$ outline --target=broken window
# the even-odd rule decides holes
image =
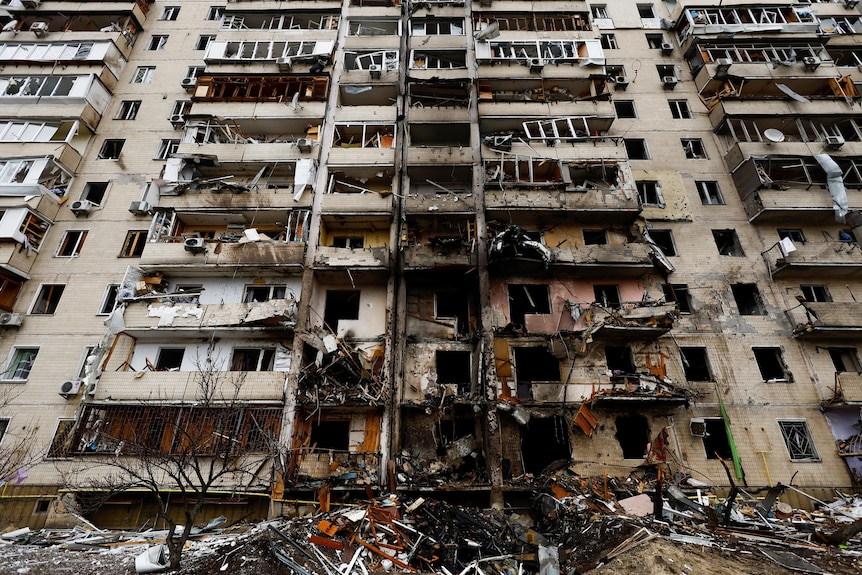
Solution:
[[[274,299],[284,299],[287,293],[287,289],[286,285],[280,284],[274,285],[249,285],[245,287],[245,293],[243,299],[245,303],[263,302]]]
[[[210,6],[206,16],[206,20],[211,21],[221,20],[224,14],[226,6]]]
[[[0,418],[0,443],[7,432],[10,422],[10,418],[6,417],[2,417],[4,418]]]
[[[752,349],[762,377],[765,382],[792,382],[792,375],[789,371],[784,361],[782,351],[780,347],[756,347]]]
[[[108,182],[89,182],[85,187],[80,199],[89,201],[97,205],[102,202],[107,191]]]
[[[18,294],[23,284],[20,279],[0,269],[0,309],[7,311],[12,310]]]
[[[153,35],[147,45],[146,50],[153,51],[160,51],[165,49],[168,38],[168,35]]]
[[[685,378],[689,381],[713,381],[708,359],[707,351],[705,347],[679,347]]]
[[[78,256],[87,236],[87,230],[68,230],[65,233],[56,252],[55,257],[71,257]]]
[[[756,284],[732,284],[731,288],[734,299],[741,315],[764,315],[765,311],[762,299]]]
[[[364,238],[361,236],[334,236],[332,240],[332,247],[352,249],[361,249],[364,244]]]
[[[562,416],[552,416],[550,417],[531,417],[528,423],[521,428],[521,449],[525,472],[539,475],[550,465],[558,461],[569,461],[571,457],[571,451],[567,421]]]
[[[325,310],[323,319],[327,328],[333,331],[338,330],[338,320],[355,320],[359,319],[360,290],[327,290],[326,295]]]
[[[719,457],[725,460],[732,460],[733,456],[730,444],[727,435],[724,420],[720,418],[704,418],[705,433],[702,439],[707,459],[714,460]]]
[[[593,287],[595,300],[594,301],[603,307],[607,308],[618,309],[621,305],[621,300],[619,292],[619,286],[615,284],[595,284]]]
[[[510,284],[508,287],[508,292],[510,319],[511,323],[518,324],[523,326],[525,322],[525,315],[530,314],[549,314],[551,310],[549,291],[549,287],[544,284]]]
[[[156,370],[161,371],[176,371],[180,370],[184,355],[185,348],[159,348],[155,366]]]
[[[162,20],[175,21],[180,13],[180,6],[165,6],[159,19]]]
[[[608,370],[621,374],[632,374],[638,372],[634,363],[630,346],[605,346],[605,353]]]
[[[460,351],[436,350],[436,362],[437,382],[441,384],[455,384],[459,394],[465,394],[470,392],[472,383],[471,354],[469,351]]]
[[[618,45],[617,40],[615,34],[609,33],[601,34],[600,39],[602,48],[607,50],[612,49],[618,49]]]
[[[24,347],[14,347],[12,351],[3,374],[2,379],[8,381],[24,382],[28,379],[32,368],[39,350],[38,348]]]
[[[796,462],[817,461],[821,461],[815,446],[806,420],[778,420],[779,427],[791,460]]]
[[[641,459],[647,456],[647,446],[650,441],[650,435],[648,422],[645,416],[638,415],[632,415],[628,416],[619,416],[615,418],[616,432],[615,436],[621,447],[624,459]]]
[[[179,150],[180,139],[162,139],[158,147],[153,159],[158,160],[166,160]]]
[[[517,347],[513,349],[514,360],[516,373],[517,391],[519,398],[529,399],[533,397],[533,384],[540,383],[557,383],[561,382],[560,369],[560,362],[547,347]]]
[[[146,243],[146,239],[148,234],[148,230],[130,230],[127,234],[120,252],[119,257],[141,257]]]
[[[691,299],[688,284],[664,284],[663,289],[666,300],[670,302],[676,302],[680,313],[687,314],[692,313]]]
[[[713,237],[720,255],[727,256],[742,257],[745,255],[740,244],[736,231],[732,229],[724,230],[712,230]]]
[[[665,42],[664,38],[662,34],[658,34],[650,33],[645,36],[649,49],[660,49]]]
[[[639,181],[635,183],[639,199],[643,206],[653,206],[664,207],[664,203],[661,191],[660,181]]]
[[[607,234],[606,230],[583,230],[584,244],[587,245],[606,245],[608,242]]]
[[[676,256],[677,254],[673,239],[673,235],[671,230],[658,230],[654,229],[649,231],[649,236],[654,244],[659,247],[659,248],[665,256]]]
[[[321,450],[327,450],[347,452],[349,447],[350,424],[350,420],[329,420],[319,421],[315,419],[311,424],[310,437],[310,445],[316,449]]]
[[[46,314],[44,315],[54,314],[58,305],[65,288],[65,284],[42,284],[29,314]]]
[[[704,205],[720,205],[725,203],[722,196],[717,182],[713,181],[696,181],[695,184],[702,203]]]
[[[675,84],[677,80],[676,67],[673,65],[657,65],[656,68],[661,81],[666,84]]]
[[[415,18],[411,19],[411,35],[416,36],[439,35],[464,35],[464,22],[462,18],[451,18],[429,17],[427,18]]]
[[[805,284],[800,286],[805,302],[831,302],[832,300],[831,295],[826,285]]]
[[[618,118],[637,118],[637,116],[634,101],[630,100],[614,100],[614,107]]]
[[[275,352],[273,348],[262,349],[258,348],[234,348],[231,363],[231,371],[272,371]]]
[[[111,313],[116,306],[119,292],[119,284],[109,284],[106,289],[105,293],[99,307],[98,315],[107,315]]]
[[[682,138],[681,143],[687,159],[707,159],[705,148],[703,142],[700,138]]]
[[[154,75],[155,70],[155,66],[141,66],[136,69],[135,73],[131,82],[138,84],[142,84],[151,83]]]
[[[650,158],[645,140],[640,138],[627,138],[623,140],[626,149],[627,157],[633,160],[646,160]]]
[[[690,119],[692,116],[687,100],[669,100],[668,102],[673,119]]]
[[[645,19],[655,18],[654,8],[652,4],[638,4],[637,7],[638,13],[640,18],[647,18]]]
[[[121,120],[135,120],[141,105],[141,100],[135,100],[133,101],[122,101],[117,115],[114,119]]]
[[[468,334],[471,330],[469,311],[469,302],[465,292],[458,290],[442,290],[435,292],[435,319],[447,319],[454,318],[456,321],[456,332],[459,334]]]
[[[118,159],[125,143],[125,139],[105,139],[98,155],[98,159]]]
[[[806,242],[804,232],[800,229],[778,229],[777,232],[780,239],[789,239],[794,242],[802,243]]]
[[[862,373],[862,368],[856,348],[850,347],[829,347],[827,350],[833,363],[836,372],[851,372]]]
[[[609,14],[606,5],[591,5],[591,13],[593,18],[602,19],[609,19]]]

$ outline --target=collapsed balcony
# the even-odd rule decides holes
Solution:
[[[301,403],[334,404],[383,405],[388,396],[384,383],[384,351],[381,343],[367,343],[347,342],[326,331],[313,330],[304,332],[299,336],[305,344],[305,352],[306,360],[298,378],[297,401]]]
[[[324,102],[328,96],[330,79],[328,75],[305,74],[243,75],[227,74],[229,75],[203,75],[198,77],[192,96],[193,102],[266,102],[285,103],[313,101]]]
[[[849,209],[862,205],[862,160],[855,157],[842,157],[822,153],[807,157],[771,155],[751,157],[740,163],[731,174],[749,219],[752,223],[803,220],[808,224],[815,220],[823,223],[830,221],[843,221]]]
[[[862,335],[862,308],[854,302],[818,302],[800,301],[799,305],[785,311],[787,317],[793,327],[793,335],[798,338],[842,338]]]
[[[364,83],[348,84],[342,81],[339,85],[339,104],[343,106],[394,106],[397,100],[398,92],[397,86],[393,84],[384,84]]]
[[[862,373],[858,373],[854,371],[842,371],[835,373],[835,384],[832,397],[824,401],[821,405],[823,409],[838,408],[846,406],[858,406],[862,405]],[[856,410],[856,414],[860,413]]]
[[[500,78],[502,79],[482,79],[478,85],[478,103],[483,116],[492,115],[516,115],[521,109],[528,115],[535,115],[540,104],[542,112],[547,112],[545,106],[550,104],[555,107],[554,112],[562,116],[569,111],[573,117],[584,106],[583,102],[595,102],[588,112],[593,113],[602,100],[610,101],[610,93],[606,80],[594,78],[555,79],[551,82],[544,80]],[[586,133],[592,135],[596,130],[607,131],[614,116],[610,105],[603,105],[607,108],[604,120],[608,125],[591,130]]]
[[[323,212],[328,213],[348,214],[391,213],[392,195],[399,192],[393,165],[336,167],[330,163],[330,168],[326,194],[323,200]]]
[[[862,270],[862,250],[852,238],[837,240],[827,238],[823,241],[790,242],[778,243],[763,254],[771,277],[777,279],[790,279],[821,278],[839,279],[856,277]]]
[[[470,367],[477,364],[469,358],[469,348],[454,347],[451,354],[430,359],[430,354],[436,354],[440,340],[465,342],[471,340],[479,328],[479,307],[477,301],[477,287],[473,278],[467,278],[459,269],[451,272],[443,271],[430,274],[413,273],[408,276],[407,304],[410,311],[406,319],[406,331],[412,343],[432,342],[433,346],[425,348],[428,355],[422,358],[422,362],[411,362],[409,372],[405,375],[410,390],[405,389],[404,396],[413,399],[421,398],[427,384],[429,372],[434,370],[422,368],[422,363],[435,361],[439,364],[444,363],[444,370],[447,374],[442,380],[438,378],[438,383],[450,385],[452,392],[470,392],[476,377]],[[415,354],[415,349],[412,345],[408,353]]]
[[[437,80],[433,79],[425,80],[408,78],[407,84],[408,96],[408,105],[412,108],[425,108],[456,107],[463,108],[469,106],[471,86],[468,81],[458,80]]]
[[[408,166],[409,186],[409,191],[403,203],[408,213],[459,213],[472,212],[475,207],[475,200],[472,190],[473,165],[452,165],[442,174],[438,167],[424,166]]]
[[[50,193],[32,196],[28,194],[24,197],[4,196],[0,195],[0,248],[0,308],[10,311],[24,282],[30,278],[29,273],[46,234],[59,209],[56,196]]]
[[[297,414],[287,478],[297,487],[303,485],[318,486],[325,481],[336,489],[343,487],[375,485],[379,482],[380,451],[382,414],[376,410],[338,410],[325,408],[313,411],[299,410]]]
[[[847,75],[837,78],[827,71],[822,75],[808,75],[790,76],[778,76],[771,71],[772,65],[761,64],[761,73],[742,76],[731,74],[718,75],[710,77],[708,67],[703,68],[695,79],[701,98],[710,111],[722,100],[735,100],[770,101],[790,99],[798,103],[842,101],[852,107],[860,97],[851,76]]]

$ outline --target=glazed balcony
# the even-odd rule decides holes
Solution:
[[[853,302],[800,302],[798,306],[784,311],[793,326],[793,333],[795,337],[806,338],[841,338],[862,336],[862,306]]]
[[[198,77],[193,90],[192,101],[197,102],[266,103],[292,104],[295,95],[297,106],[302,102],[324,102],[328,96],[330,79],[328,75],[302,74],[246,75],[229,74],[225,75],[206,75]]]
[[[589,77],[593,66],[602,66],[606,63],[604,53],[599,39],[517,39],[507,40],[493,39],[475,44],[476,57],[479,64],[493,65],[498,64],[517,64],[527,67],[527,73],[539,73],[546,66],[564,64],[572,64],[566,75]],[[573,70],[578,70],[573,75]]]
[[[0,42],[0,64],[22,66],[52,64],[56,62],[64,66],[104,66],[112,73],[116,81],[125,65],[131,49],[130,37],[133,42],[134,36],[130,33],[125,35],[118,31],[98,35],[100,40],[94,40],[93,31],[83,32],[67,31],[50,35],[50,43],[38,42]]]
[[[857,244],[831,240],[833,241],[810,241],[794,244],[795,250],[785,255],[777,244],[763,254],[772,278],[780,279],[841,279],[858,277],[862,269],[862,251]]]
[[[36,116],[44,120],[66,120],[72,118],[82,121],[90,130],[95,131],[111,97],[105,81],[115,77],[104,67],[101,74],[67,75],[31,75],[27,74],[4,76],[0,80],[0,116],[7,118],[24,118]]]

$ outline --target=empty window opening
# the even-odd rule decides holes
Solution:
[[[359,320],[360,290],[327,290],[326,295],[324,322],[329,329],[334,331],[337,330],[339,320]]]
[[[675,247],[671,230],[654,230],[649,230],[649,235],[655,245],[659,247],[659,248],[665,256],[676,256],[677,254]]]
[[[738,238],[736,231],[732,229],[726,230],[712,230],[713,237],[719,254],[725,256],[731,256],[740,257],[745,256]]]
[[[802,230],[798,229],[778,229],[777,232],[780,239],[789,239],[794,242],[803,243],[806,241],[805,236]]]
[[[689,381],[712,381],[712,375],[709,366],[707,351],[705,347],[680,347],[681,360],[686,379]]]
[[[108,182],[91,182],[86,185],[80,199],[89,201],[95,204],[101,204],[107,191],[108,186]]]
[[[707,159],[705,148],[702,140],[698,138],[696,139],[686,138],[688,139],[681,139],[681,144],[684,150],[685,155],[687,159]]]
[[[618,45],[617,40],[615,34],[601,34],[600,39],[601,44],[602,48],[607,50],[612,49],[618,49]]]
[[[731,284],[732,293],[739,311],[740,315],[764,315],[765,311],[762,299],[756,284]]]
[[[792,382],[792,376],[785,363],[783,357],[782,350],[777,347],[763,347],[752,349],[763,380],[767,382]]]
[[[668,102],[671,112],[672,117],[675,119],[690,119],[692,116],[687,100],[669,100]]]
[[[469,304],[468,299],[463,291],[435,291],[435,319],[456,318],[456,332],[459,334],[465,334],[471,332],[471,328],[469,316]]]
[[[614,100],[614,107],[618,118],[637,118],[636,110],[634,102],[630,100]]]
[[[645,206],[653,206],[664,207],[663,196],[662,198],[660,183],[657,181],[636,181],[636,187],[641,204]]]
[[[801,285],[800,287],[803,297],[806,302],[831,302],[832,300],[831,295],[826,285],[818,285],[810,284],[808,285]]]
[[[450,418],[441,419],[437,421],[436,427],[438,434],[436,434],[437,451],[437,455],[442,456],[446,455],[446,448],[454,441],[471,435],[475,436],[476,432],[476,424],[473,416],[459,416],[457,415]]]
[[[152,51],[160,51],[165,49],[168,40],[168,36],[164,35],[155,35],[151,37],[146,49]]]
[[[676,81],[676,70],[675,66],[671,65],[657,65],[656,68],[661,81],[667,83]]]
[[[819,461],[820,459],[806,420],[779,420],[778,424],[790,457],[791,461]]]
[[[640,18],[645,18],[649,19],[651,18],[655,18],[655,14],[654,9],[652,4],[638,4],[637,7],[638,13]]]
[[[107,315],[111,313],[116,306],[119,292],[119,284],[109,284],[107,287],[101,303],[99,309],[98,315]]]
[[[125,101],[121,102],[120,109],[117,115],[116,119],[121,120],[135,120],[141,105],[141,100],[136,101]]]
[[[835,372],[851,372],[862,373],[862,364],[860,364],[859,357],[856,348],[848,347],[833,347],[828,349],[829,354],[835,368]]]
[[[98,159],[115,159],[119,158],[125,142],[125,139],[106,139],[103,144],[98,155]]]
[[[65,284],[43,284],[40,289],[35,301],[30,312],[32,314],[54,314],[58,305],[65,288]]]
[[[312,422],[310,434],[310,443],[313,448],[321,450],[348,451],[349,443],[350,425],[350,421],[318,421],[316,420]]]
[[[561,382],[560,369],[560,361],[545,347],[518,347],[513,350],[515,363],[518,398],[529,399],[533,397],[533,384],[540,383],[557,383]]]
[[[206,20],[212,21],[217,20],[221,20],[223,16],[226,6],[210,6],[207,13]]]
[[[44,514],[48,512],[51,506],[52,500],[48,499],[38,499],[35,504],[33,512],[35,514]]]
[[[690,296],[688,284],[664,284],[663,288],[666,300],[670,302],[676,302],[680,313],[687,314],[692,313],[691,297]]]
[[[182,363],[185,350],[184,348],[161,348],[159,350],[155,366],[158,371],[178,371],[180,368]]]
[[[702,438],[707,460],[714,460],[720,457],[725,460],[732,460],[733,456],[726,430],[724,420],[720,418],[705,418],[704,422],[705,426],[705,436]]]
[[[616,432],[615,436],[621,447],[624,459],[639,459],[644,458],[647,454],[647,446],[650,441],[649,427],[647,419],[644,416],[636,415],[630,416],[618,416],[615,421],[616,427]]]
[[[606,308],[618,309],[621,305],[621,301],[618,286],[614,284],[597,284],[593,286],[595,302]]]
[[[176,20],[179,14],[180,10],[180,6],[166,6],[163,10],[162,14],[159,19],[164,20],[172,21]]]
[[[216,35],[201,35],[198,39],[195,46],[195,50],[206,50],[210,43],[216,39]]]
[[[532,417],[526,425],[521,427],[521,449],[525,472],[539,475],[550,465],[558,461],[569,461],[571,457],[571,449],[569,439],[569,431],[565,418],[558,416],[544,418]]]
[[[508,287],[508,293],[510,316],[510,321],[515,324],[524,325],[526,314],[549,314],[551,310],[549,292],[548,286],[543,284],[510,284]]]
[[[332,247],[355,249],[361,249],[364,244],[364,238],[361,236],[334,236],[332,242]]]
[[[441,384],[455,384],[459,394],[465,394],[470,392],[472,382],[471,353],[468,351],[456,351],[436,350],[436,363],[437,381]]]
[[[663,44],[666,42],[662,34],[646,34],[646,39],[649,49],[661,49]]]
[[[275,350],[271,348],[266,349],[252,348],[234,348],[231,364],[231,371],[272,371]]]
[[[146,244],[147,230],[132,230],[127,233],[125,240],[120,253],[120,257],[141,257]]]
[[[87,235],[87,231],[79,231],[69,230],[64,235],[57,250],[56,257],[73,257],[79,255]]]
[[[647,147],[646,140],[638,138],[634,139],[624,139],[624,143],[626,152],[628,158],[634,160],[645,160],[650,159]]]
[[[604,230],[583,230],[584,244],[587,245],[605,245],[608,243],[607,232]]]
[[[634,364],[631,348],[627,346],[605,346],[605,352],[606,360],[608,369],[616,374],[635,374],[637,370]]]
[[[606,5],[592,5],[591,8],[591,13],[593,17],[599,19],[609,19],[609,14]]]
[[[245,287],[245,295],[243,301],[247,303],[265,302],[274,299],[285,299],[287,291],[286,285],[251,285]]]
[[[718,183],[714,181],[695,181],[696,185],[701,201],[703,205],[721,205],[725,203],[719,187]]]

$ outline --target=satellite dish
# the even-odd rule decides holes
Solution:
[[[768,128],[763,133],[764,137],[771,143],[779,143],[785,141],[785,134],[781,131],[777,129],[773,128]]]

